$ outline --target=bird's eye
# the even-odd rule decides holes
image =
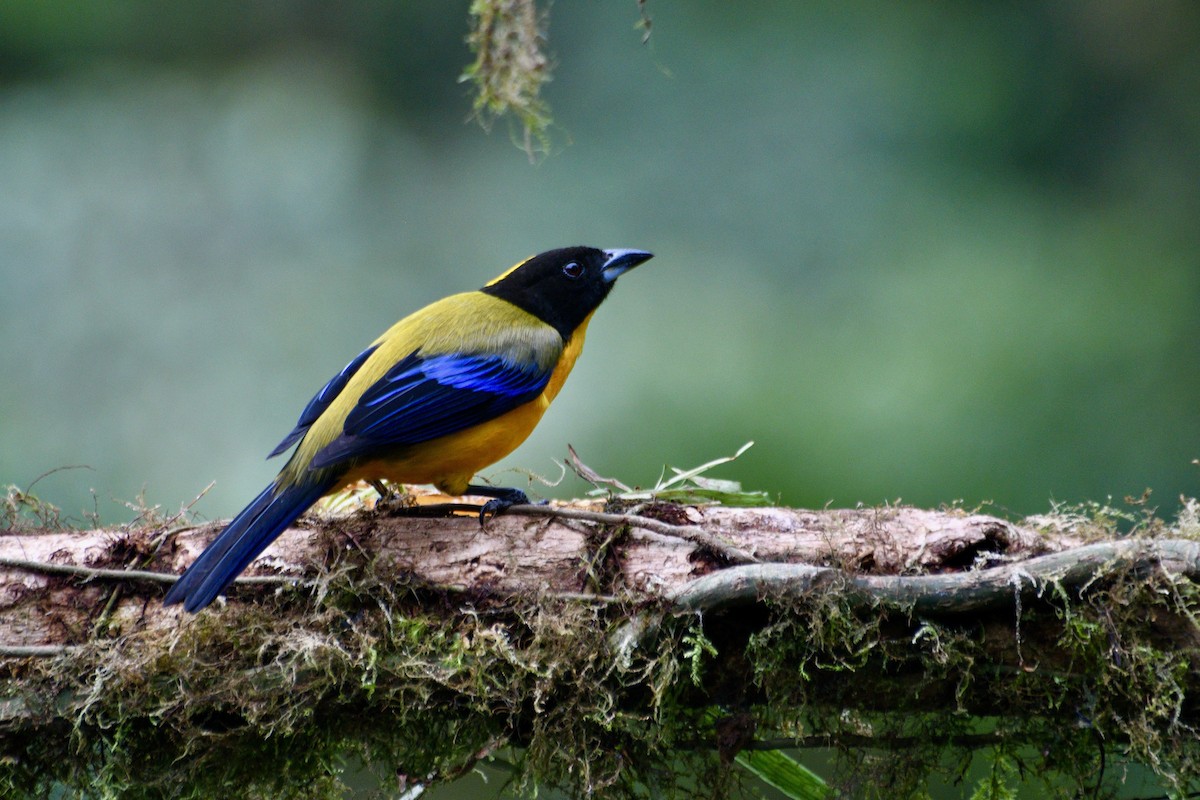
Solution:
[[[572,261],[563,266],[562,271],[565,276],[571,279],[576,279],[582,276],[584,272],[584,267],[577,262]]]

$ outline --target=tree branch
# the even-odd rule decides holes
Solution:
[[[195,616],[160,604],[163,591],[221,529],[219,522],[163,536],[162,527],[83,531],[7,531],[0,545],[0,762],[38,766],[59,780],[108,770],[106,746],[70,751],[65,729],[119,747],[145,782],[227,781],[231,741],[248,768],[237,780],[253,781],[274,758],[280,771],[298,768],[285,753],[316,752],[311,764],[327,763],[362,731],[363,713],[380,717],[363,752],[379,743],[422,782],[450,772],[430,761],[429,742],[440,742],[439,764],[464,764],[504,743],[525,747],[539,764],[569,765],[561,780],[587,787],[618,774],[651,777],[662,765],[652,754],[714,735],[700,710],[733,707],[750,719],[748,747],[830,746],[928,752],[922,745],[1011,747],[1037,741],[1039,753],[1080,745],[1078,717],[1109,740],[1153,748],[1155,764],[1190,764],[1200,715],[1193,658],[1200,638],[1193,579],[1200,578],[1200,543],[1177,536],[1122,538],[1078,517],[1039,518],[1018,524],[980,514],[893,507],[819,510],[647,504],[636,514],[613,514],[597,501],[514,508],[481,528],[475,517],[409,518],[363,508],[302,518],[253,563],[223,601]],[[995,718],[1003,737],[964,726],[973,715]]]
[[[497,596],[538,594],[563,598],[674,598],[682,604],[717,603],[780,585],[798,591],[835,567],[866,580],[870,573],[928,572],[966,566],[980,558],[1017,559],[1078,543],[1071,535],[1046,536],[989,516],[901,508],[809,511],[773,508],[684,507],[666,504],[646,509],[656,516],[607,513],[597,501],[567,505],[516,507],[481,530],[474,518],[405,518],[367,511],[320,517],[310,515],[282,535],[235,584],[239,597],[256,587],[313,586],[330,577],[321,573],[332,554],[398,569],[406,581],[431,588]],[[14,646],[76,643],[100,615],[89,603],[107,601],[88,588],[99,582],[129,584],[120,603],[144,625],[170,625],[178,613],[147,604],[195,557],[222,526],[212,524],[179,531],[162,547],[160,529],[9,533],[0,537],[0,642]],[[582,565],[590,562],[596,527],[629,527],[635,535],[609,553],[603,586],[591,585]],[[122,568],[131,562],[158,566],[158,571]],[[749,572],[721,570],[730,563],[744,566]],[[914,593],[916,583],[889,590]]]

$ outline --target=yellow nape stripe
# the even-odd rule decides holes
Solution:
[[[516,270],[535,257],[531,256],[516,264],[489,282],[485,286],[491,286],[499,282]]]

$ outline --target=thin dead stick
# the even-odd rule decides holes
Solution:
[[[744,551],[722,541],[717,537],[696,526],[681,526],[638,515],[605,513],[587,510],[527,504],[511,506],[504,513],[578,520],[607,525],[626,525],[689,541],[720,555],[733,564],[759,564],[759,559]]]
[[[0,657],[52,657],[71,653],[79,649],[79,646],[69,645],[0,645]]]
[[[141,581],[168,584],[174,584],[179,578],[177,574],[142,570],[102,568],[96,568],[77,565],[59,564],[22,559],[0,557],[0,568],[9,568],[50,575],[63,575],[93,580]],[[299,579],[283,576],[240,576],[235,583],[246,585],[278,585],[294,583]]]

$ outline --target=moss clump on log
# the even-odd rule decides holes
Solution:
[[[1154,771],[1169,790],[1182,792],[1199,785],[1200,655],[1196,618],[1200,597],[1192,580],[1163,573],[1148,575],[1127,573],[1107,576],[1079,592],[1055,586],[1033,601],[982,614],[925,616],[894,608],[866,612],[835,591],[823,591],[808,603],[775,604],[768,620],[746,640],[745,652],[753,673],[756,706],[765,710],[766,727],[798,732],[796,744],[818,745],[824,740],[842,753],[840,783],[853,786],[854,797],[902,797],[917,793],[938,769],[957,779],[973,751],[987,749],[997,761],[1017,766],[1025,780],[1040,779],[1051,796],[1106,796],[1119,788],[1127,764],[1141,764]]]
[[[632,670],[614,670],[605,635],[607,619],[617,608],[568,600],[481,602],[340,585],[317,605],[301,594],[200,615],[157,642],[138,641],[135,635],[89,645],[65,657],[11,663],[0,689],[12,718],[24,717],[20,730],[4,737],[5,762],[0,769],[6,796],[49,794],[55,783],[98,796],[134,797],[191,796],[342,796],[338,769],[350,758],[375,769],[382,784],[431,783],[456,776],[482,756],[511,743],[523,746],[526,781],[611,794],[641,778],[639,766],[674,762],[674,726],[661,724],[673,703],[673,678],[679,671],[667,637]]]

